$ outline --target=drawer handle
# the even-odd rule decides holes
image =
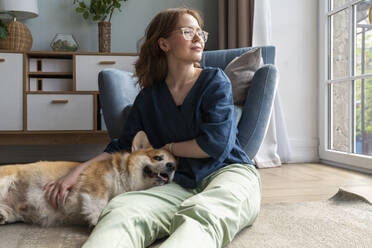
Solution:
[[[4,58],[0,58],[0,62],[5,62],[5,59]]]
[[[99,64],[104,65],[111,65],[116,63],[116,61],[100,61]]]
[[[51,103],[54,104],[63,104],[68,103],[68,100],[52,100]]]

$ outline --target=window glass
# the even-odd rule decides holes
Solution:
[[[349,76],[350,60],[350,9],[345,9],[335,14],[331,17],[332,27],[331,37],[332,43],[332,68],[331,79],[344,78]]]
[[[351,120],[352,116],[352,107],[351,103],[352,89],[350,80],[343,82],[339,82],[332,84],[330,88],[331,92],[331,102],[330,110],[332,118],[331,119],[331,131],[332,135],[330,141],[331,139],[331,149],[344,152],[352,152],[351,143],[352,145],[351,135],[352,131],[350,127]]]

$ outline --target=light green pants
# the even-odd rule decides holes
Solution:
[[[158,238],[169,236],[160,247],[165,248],[189,248],[193,247],[214,248],[225,247],[241,229],[247,226],[252,225],[259,213],[261,200],[261,184],[258,172],[252,165],[232,164],[216,171],[203,180],[199,187],[193,190],[188,190],[175,183],[168,184],[141,191],[124,193],[112,199],[103,211],[97,224],[83,248],[111,247],[140,248],[149,246]]]

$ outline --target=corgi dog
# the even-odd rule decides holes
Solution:
[[[80,164],[79,162],[70,162],[58,161],[54,162],[42,161],[34,163],[0,166],[0,224],[19,222],[38,224],[45,227],[67,224],[89,225],[95,226],[102,211],[113,197],[124,192],[142,190],[172,182],[176,168],[176,160],[171,153],[163,149],[154,149],[149,142],[145,133],[141,130],[134,138],[131,152],[115,153],[108,159],[94,162],[81,173],[77,182],[64,200],[64,204],[57,209],[53,208],[45,197],[44,187],[48,182],[56,180]]]

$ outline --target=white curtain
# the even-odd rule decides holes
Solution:
[[[254,159],[254,160],[259,168],[275,167],[280,165],[289,161],[291,154],[288,136],[286,124],[284,118],[283,111],[281,107],[279,88],[277,90],[275,98],[273,110],[264,140],[259,150]],[[252,46],[259,46],[272,45],[271,32],[272,28],[271,23],[271,9],[269,0],[256,0],[254,4],[254,18],[253,25]]]

